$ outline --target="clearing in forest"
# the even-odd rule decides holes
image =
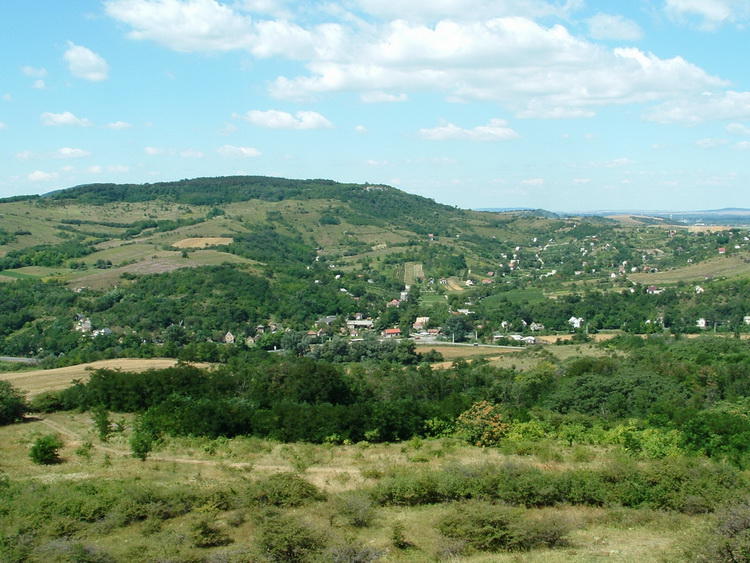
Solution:
[[[186,238],[176,242],[172,246],[182,249],[185,248],[205,248],[213,246],[228,244],[232,243],[234,239],[227,237],[195,237],[191,238]]]

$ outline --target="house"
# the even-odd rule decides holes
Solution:
[[[584,324],[585,320],[582,318],[578,318],[573,316],[568,320],[568,324],[574,329],[580,329]]]
[[[385,329],[382,334],[385,338],[396,338],[401,336],[401,333],[400,329],[396,328],[388,328],[390,329]]]
[[[657,295],[661,293],[663,291],[656,286],[652,285],[647,287],[647,293],[650,295]]]
[[[399,307],[400,303],[401,302],[397,299],[393,299],[386,304],[387,307]]]
[[[546,327],[542,324],[537,322],[533,322],[529,325],[529,329],[534,332],[543,331]]]
[[[469,287],[473,286],[474,284],[473,280],[469,279],[467,281],[466,279],[465,285]]]
[[[721,256],[722,255],[726,253],[726,249],[725,247],[722,247],[718,248],[718,252]]]
[[[417,317],[412,327],[416,330],[420,330],[424,328],[425,326],[429,321],[430,317]]]
[[[707,325],[707,323],[706,319],[702,318],[701,318],[696,321],[696,326],[701,329],[705,329]]]
[[[744,324],[749,325],[750,325],[750,315],[745,315],[743,318],[743,320]]]
[[[92,326],[90,319],[85,317],[79,320],[78,320],[75,326],[75,330],[79,332],[86,333],[91,332]]]

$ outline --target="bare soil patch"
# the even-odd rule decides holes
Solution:
[[[43,392],[61,390],[70,386],[74,380],[86,381],[92,371],[99,369],[118,369],[131,372],[140,372],[152,369],[158,369],[175,366],[178,360],[164,358],[156,359],[120,359],[102,360],[90,363],[47,370],[42,369],[30,371],[0,373],[0,379],[8,381],[16,387],[26,392],[28,396],[33,396]],[[200,367],[208,367],[210,364],[194,364]]]
[[[233,238],[223,237],[195,237],[191,238],[186,238],[176,242],[172,246],[182,249],[185,248],[205,248],[213,246],[228,244],[233,242]]]

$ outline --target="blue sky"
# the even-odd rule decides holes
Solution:
[[[436,0],[400,3],[387,0],[284,1],[280,0],[6,0],[0,4],[0,160],[0,197],[39,193],[91,182],[156,182],[203,176],[247,174],[386,184],[462,208],[533,207],[556,211],[627,210],[692,210],[750,206],[750,3],[745,0]]]

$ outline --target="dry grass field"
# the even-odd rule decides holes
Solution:
[[[28,398],[46,391],[53,391],[65,389],[71,385],[74,380],[87,381],[91,372],[97,369],[118,369],[124,371],[137,372],[174,366],[178,361],[171,359],[159,358],[157,359],[120,359],[102,360],[91,363],[46,370],[42,369],[28,371],[0,373],[0,379],[8,381],[16,387],[26,392]],[[196,364],[206,368],[209,364]]]
[[[195,237],[191,238],[186,238],[172,244],[172,246],[182,249],[189,248],[207,248],[213,246],[230,244],[233,242],[233,238],[224,237]]]

